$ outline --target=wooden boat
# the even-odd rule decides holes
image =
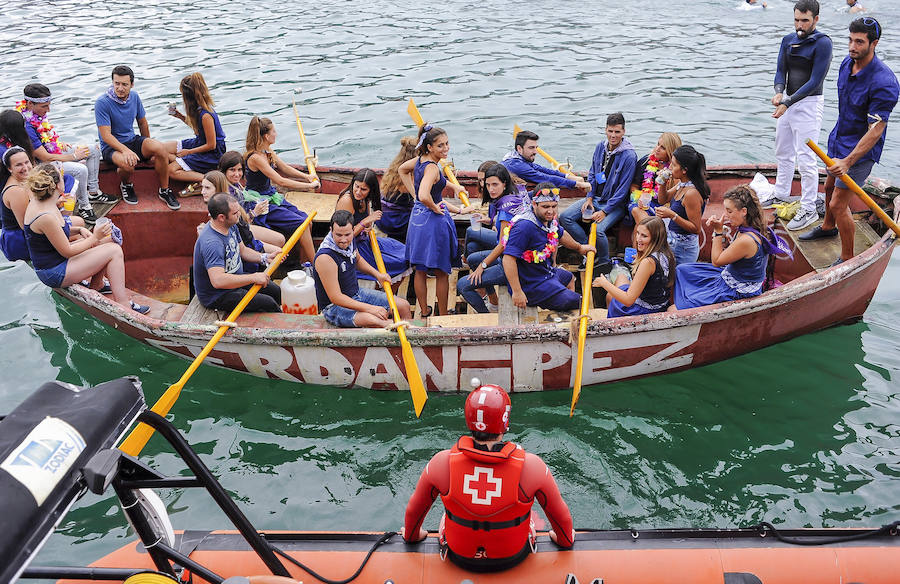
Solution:
[[[176,573],[182,581],[221,583],[225,578],[270,575],[283,576],[276,582],[340,580],[361,583],[417,583],[582,582],[771,584],[864,582],[870,584],[895,582],[900,540],[897,536],[898,522],[876,529],[818,529],[778,530],[767,524],[741,529],[578,530],[573,550],[560,550],[539,532],[537,549],[513,569],[491,574],[472,574],[442,559],[435,533],[420,544],[407,545],[393,532],[261,532],[255,528],[175,427],[163,417],[147,411],[137,378],[124,378],[79,391],[57,381],[45,384],[0,423],[0,455],[5,469],[15,468],[15,474],[0,472],[0,509],[6,521],[0,537],[0,579],[5,582],[17,578],[59,578],[66,582],[121,581],[150,569],[163,574],[143,574],[131,582],[173,584]],[[112,487],[117,503],[140,538],[86,566],[29,566],[43,542],[76,498],[87,490],[100,497]],[[204,488],[237,530],[215,532],[204,527],[174,532],[162,501],[149,489]],[[165,439],[192,474],[168,477],[112,447],[135,420],[148,424]],[[54,473],[38,472],[55,463]],[[344,580],[359,566],[357,577]],[[250,579],[258,584],[276,580]]]
[[[587,333],[583,384],[590,385],[682,370],[718,361],[862,317],[888,264],[894,241],[889,235],[879,237],[866,220],[866,212],[857,216],[856,256],[834,268],[827,268],[839,254],[838,239],[802,242],[776,222],[777,230],[793,245],[794,258],[776,261],[776,277],[785,284],[751,299],[670,313],[607,320],[604,309],[594,309]],[[145,317],[125,309],[99,294],[78,285],[57,291],[101,321],[141,341],[187,359],[195,357],[218,328],[212,323],[225,316],[188,302],[188,274],[196,226],[207,218],[201,197],[183,198],[181,211],[171,212],[155,196],[157,182],[151,168],[138,170],[135,182],[140,201],[136,206],[119,204],[107,213],[125,234],[127,284],[151,310]],[[408,331],[428,391],[466,391],[472,376],[519,392],[569,388],[573,383],[575,351],[570,315],[515,310],[508,301],[500,314],[443,316],[416,322],[424,327]],[[322,385],[397,390],[408,390],[397,335],[389,331],[335,329],[318,316],[283,314],[250,314],[239,317],[238,325],[217,345],[206,362],[257,376]],[[288,197],[302,208],[319,210],[312,235],[323,237],[338,192],[348,184],[356,168],[321,167],[322,194],[294,193]],[[710,168],[711,198],[705,214],[722,212],[722,194],[732,186],[748,182],[756,171],[774,175],[773,166],[747,166]],[[610,247],[620,249],[630,243],[630,228],[622,227]],[[113,193],[118,183],[114,172],[103,171],[100,186]],[[474,193],[475,173],[460,172],[460,180]],[[710,233],[701,234],[701,258],[709,256]],[[561,207],[576,202],[579,192],[565,191]],[[463,234],[466,219],[458,223]]]

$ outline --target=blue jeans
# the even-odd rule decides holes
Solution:
[[[700,250],[699,241],[699,236],[695,234],[682,234],[674,233],[670,231],[667,236],[668,242],[671,249],[677,265],[697,262]]]
[[[597,234],[595,263],[601,264],[609,262],[609,244],[605,233],[625,216],[625,208],[616,208],[607,215],[602,221],[597,224]],[[588,234],[583,226],[589,223],[582,221],[581,203],[574,203],[560,215],[559,221],[565,230],[577,241],[582,244],[588,243]]]
[[[335,326],[346,328],[355,328],[357,325],[353,322],[357,311],[344,307],[333,304],[330,304],[320,312],[326,321]],[[384,307],[389,310],[389,319],[391,310],[385,291],[381,291],[361,288],[352,298],[357,301],[367,304]]]
[[[477,285],[470,282],[470,276],[466,276],[457,282],[457,292],[464,298],[467,303],[480,313],[487,313],[488,309],[481,296],[476,290],[483,287],[489,293],[493,293],[494,289],[494,285],[506,285],[507,281],[506,276],[501,263],[498,260],[483,271],[481,280]]]
[[[466,257],[476,252],[484,250],[491,250],[497,246],[499,238],[498,232],[485,226],[478,230],[476,230],[471,227],[467,228],[465,237]]]

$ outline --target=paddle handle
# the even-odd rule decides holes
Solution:
[[[177,400],[185,384],[221,339],[231,327],[224,325],[219,327],[217,331],[176,383],[170,386],[153,406],[151,410],[161,416],[166,416]],[[141,422],[123,441],[119,448],[126,454],[133,456],[138,456],[154,433],[153,428]],[[317,212],[313,210],[307,218],[295,231],[285,244],[281,251],[265,271],[267,275],[271,276],[311,223]],[[228,316],[225,322],[234,323],[238,317],[262,287],[260,284],[254,284]]]
[[[424,119],[420,113],[412,97],[409,101],[407,108],[407,112],[419,129],[425,124]],[[449,164],[445,164],[443,168],[443,172],[449,181],[456,185],[461,186],[452,169]],[[470,203],[466,191],[460,191],[459,197],[465,207],[470,205]]]
[[[296,103],[294,98],[292,98],[292,102],[294,114],[300,137],[302,146],[305,154],[305,160],[308,169],[308,173],[314,180],[318,180],[318,177],[313,160],[315,158],[311,154],[303,128],[300,119]]]
[[[863,201],[896,235],[900,236],[900,227],[887,214],[847,173],[839,177],[856,195],[860,197]],[[812,149],[825,164],[825,167],[834,165],[834,160],[827,155],[818,145],[809,138],[806,143],[808,147]]]
[[[368,232],[370,244],[375,260],[377,269],[383,273],[387,273],[375,232],[373,229]],[[383,282],[383,287],[393,314],[394,323],[400,322],[401,320],[396,304],[391,286],[388,282]],[[405,328],[401,326],[398,330]]]
[[[576,371],[573,386],[573,391],[570,409],[570,418],[574,413],[574,409],[580,396],[583,374],[583,366],[585,343],[587,330],[588,314],[592,297],[592,289],[593,271],[595,255],[594,250],[587,253],[585,275],[582,284],[582,299],[579,320],[579,330],[577,342]],[[596,247],[596,222],[592,221],[588,244],[592,247]]]

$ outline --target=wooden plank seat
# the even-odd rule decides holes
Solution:
[[[228,316],[222,312],[204,307],[200,302],[198,296],[195,295],[187,306],[181,318],[180,322],[188,324],[207,325],[213,325],[216,321],[223,320]]]
[[[782,236],[787,235],[793,244],[794,249],[800,250],[811,266],[819,272],[829,268],[834,261],[841,255],[841,241],[839,236],[830,237],[811,241],[800,240],[799,236],[812,230],[822,224],[822,220],[818,220],[812,225],[801,231],[788,231],[784,226],[784,222],[778,219],[782,229],[777,230]],[[854,254],[858,255],[870,247],[881,238],[878,235],[867,222],[868,212],[854,213],[854,222],[856,227],[854,241]]]

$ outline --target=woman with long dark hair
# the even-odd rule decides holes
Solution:
[[[671,189],[660,189],[658,196],[660,205],[654,211],[656,216],[669,220],[668,231],[668,242],[678,264],[696,262],[700,251],[699,235],[702,229],[701,219],[710,193],[710,188],[706,180],[706,168],[705,157],[691,146],[685,145],[676,149],[672,154],[669,165],[673,179],[679,182]]]

